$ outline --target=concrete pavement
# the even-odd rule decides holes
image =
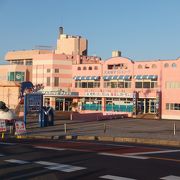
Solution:
[[[40,128],[36,120],[29,120],[27,126],[27,137],[32,138],[36,138],[59,139],[67,139],[90,140],[96,140],[107,141],[139,143],[152,144],[174,146],[180,146],[180,121],[168,120],[152,120],[134,119],[127,118],[123,119],[119,119],[100,121],[88,121],[60,120],[56,120],[54,126],[51,126]]]

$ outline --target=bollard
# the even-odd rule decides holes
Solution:
[[[1,136],[3,140],[4,138],[4,132],[2,132],[2,136]]]
[[[67,133],[67,126],[65,122],[64,127],[64,132]]]
[[[106,124],[104,122],[104,133],[106,133]]]
[[[176,134],[176,124],[174,122],[173,133],[175,136]]]

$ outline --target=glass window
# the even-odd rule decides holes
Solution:
[[[94,70],[98,70],[98,66],[96,66],[95,65]]]
[[[84,65],[83,70],[87,70],[86,65],[85,67]]]
[[[87,82],[82,82],[82,88],[87,88]]]
[[[46,84],[48,86],[50,86],[50,77],[47,77],[46,81],[47,79]]]
[[[51,69],[47,69],[47,73],[50,73],[51,71]]]
[[[178,67],[177,66],[176,63],[173,63],[172,66],[174,68]]]
[[[169,67],[169,65],[170,64],[166,63],[164,65],[165,68]]]
[[[143,88],[150,88],[150,82],[143,82]]]
[[[142,82],[135,82],[135,88],[142,88]]]
[[[138,66],[138,69],[142,69],[142,65],[140,63]]]
[[[55,69],[55,73],[59,73],[59,69]]]
[[[124,82],[118,82],[118,88],[124,88]]]
[[[180,110],[180,104],[174,104],[174,110]]]
[[[170,104],[168,103],[166,103],[166,110],[169,110],[170,108]]]
[[[92,67],[90,65],[88,69],[91,70],[92,70]]]
[[[59,86],[59,77],[54,77],[54,86]]]
[[[81,67],[77,67],[77,70],[81,70]]]
[[[93,82],[88,82],[88,88],[93,88]]]

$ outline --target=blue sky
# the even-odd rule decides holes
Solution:
[[[135,60],[169,59],[175,59],[180,56],[180,0],[0,0],[0,63],[3,62],[5,53],[10,50],[34,49],[36,45],[56,46],[56,41],[58,34],[58,27],[63,25],[65,33],[73,35],[80,35],[88,39],[89,46],[88,51],[88,55],[96,55],[101,57],[104,59],[108,59],[111,55],[112,50],[118,50],[122,51],[122,56]]]

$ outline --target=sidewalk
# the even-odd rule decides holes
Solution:
[[[56,120],[54,126],[40,128],[37,122],[34,121],[27,124],[27,133],[28,137],[35,138],[61,139],[63,138],[68,139],[97,140],[125,142],[146,143],[151,144],[155,144],[180,146],[180,121],[168,120],[152,120],[134,119],[127,118],[123,119],[119,119],[100,121],[86,121]]]

